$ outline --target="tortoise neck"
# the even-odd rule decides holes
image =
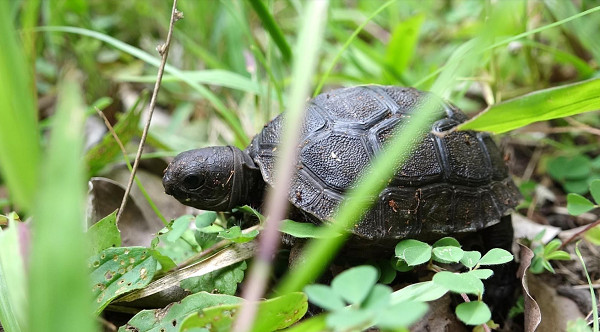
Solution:
[[[231,145],[230,148],[233,153],[233,163],[234,167],[231,181],[233,182],[231,194],[228,209],[230,210],[237,206],[246,205],[256,206],[262,199],[264,188],[264,182],[260,171],[251,158],[247,153]]]

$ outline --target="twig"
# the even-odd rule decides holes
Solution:
[[[103,120],[105,124],[105,125],[119,146],[121,150],[124,155],[126,163],[129,163],[129,160],[127,156],[126,150],[122,142],[108,119],[104,114],[98,107],[94,107],[97,113]]]
[[[571,125],[583,131],[590,133],[594,135],[600,136],[600,129],[590,126],[579,121],[571,117],[568,117],[564,119]]]
[[[155,84],[148,111],[148,118],[145,125],[140,142],[129,180],[125,192],[122,202],[116,217],[116,222],[118,223],[123,212],[133,183],[147,136],[156,102],[157,96],[161,83],[164,70],[166,63],[174,25],[175,21],[183,18],[183,14],[176,9],[177,0],[173,0],[173,5],[169,28],[166,42],[158,46],[157,50],[161,56],[161,62],[158,70],[157,79]]]
[[[562,249],[568,244],[578,237],[592,228],[598,225],[600,225],[600,219],[599,219],[594,222],[590,224],[581,230],[572,235],[572,236],[562,243],[558,249]]]
[[[123,155],[126,165],[131,172],[133,169],[126,151],[125,147],[107,118],[101,110],[96,107],[95,109],[98,114],[104,121],[106,126],[113,137],[119,146]],[[145,198],[156,215],[163,223],[165,226],[169,225],[167,221],[155,204],[152,200],[145,188],[136,176],[134,178],[139,189]]]

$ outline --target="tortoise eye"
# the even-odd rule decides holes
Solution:
[[[183,180],[183,186],[188,189],[192,190],[196,189],[200,187],[205,183],[204,178],[197,175],[187,175]]]

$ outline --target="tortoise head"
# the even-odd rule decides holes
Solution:
[[[169,164],[163,177],[163,184],[166,193],[173,196],[183,204],[204,210],[226,211],[245,203],[249,192],[255,181],[257,171],[250,157],[236,147],[226,146],[222,147],[210,147],[187,151],[180,154]]]

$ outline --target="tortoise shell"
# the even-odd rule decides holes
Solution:
[[[397,239],[409,237],[425,239],[451,233],[474,232],[497,223],[517,205],[521,195],[510,177],[500,150],[487,133],[471,131],[444,132],[468,119],[457,107],[440,100],[438,109],[439,117],[422,141],[416,143],[411,156],[397,171],[384,190],[379,194],[374,205],[351,231],[356,235],[370,240]],[[308,103],[299,142],[296,172],[292,177],[288,200],[313,222],[330,222],[337,207],[342,201],[345,192],[354,185],[361,172],[380,151],[397,128],[405,124],[416,107],[425,98],[437,98],[430,94],[415,89],[390,86],[360,86],[335,90],[319,95]],[[284,113],[273,120],[254,138],[246,150],[259,168],[266,183],[274,185],[274,164],[281,135]]]

